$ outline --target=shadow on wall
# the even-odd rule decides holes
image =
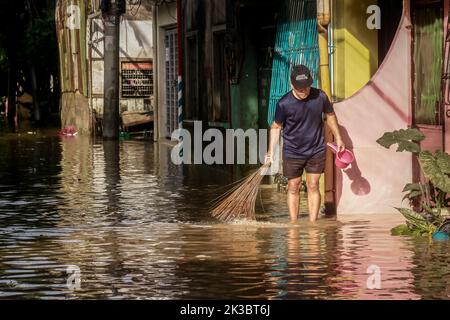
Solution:
[[[362,173],[358,165],[358,159],[355,154],[355,159],[348,169],[342,170],[336,167],[336,181],[341,181],[341,185],[336,187],[336,199],[338,206],[342,195],[343,183],[343,174],[347,175],[348,178],[351,182],[350,188],[353,194],[357,196],[363,196],[369,194],[371,191],[371,186],[368,180],[362,176]],[[340,131],[345,144],[347,149],[353,152],[353,143],[347,130],[342,126],[340,126]]]

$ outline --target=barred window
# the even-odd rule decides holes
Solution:
[[[144,63],[123,62],[122,65],[122,98],[130,98],[147,97],[153,95],[153,72],[152,63]]]

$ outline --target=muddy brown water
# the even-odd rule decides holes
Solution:
[[[221,224],[210,217],[207,208],[210,201],[226,190],[223,186],[232,182],[237,176],[228,168],[222,169],[205,166],[176,166],[170,163],[170,147],[166,144],[155,144],[150,141],[127,141],[105,143],[82,137],[60,139],[53,131],[34,134],[0,134],[0,299],[55,299],[369,299],[450,299],[450,258],[448,242],[433,242],[426,238],[392,237],[389,230],[403,221],[399,215],[341,215],[335,218],[323,218],[315,225],[309,224],[304,213],[298,225],[289,224],[284,194],[264,185],[257,206],[259,221]],[[301,209],[305,212],[304,200]]]

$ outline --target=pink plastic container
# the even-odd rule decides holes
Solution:
[[[336,155],[335,164],[337,168],[343,169],[347,168],[354,160],[354,156],[352,152],[348,150],[340,151],[342,152],[337,152],[337,150],[338,150],[336,145],[332,143],[328,143],[327,145],[333,150]]]

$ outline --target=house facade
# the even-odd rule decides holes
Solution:
[[[62,94],[61,99],[61,114],[62,126],[75,125],[81,133],[91,133],[94,129],[95,118],[102,118],[103,113],[104,53],[105,40],[104,33],[104,22],[100,7],[100,0],[75,0],[71,1],[57,1],[56,16],[59,51]],[[119,101],[121,113],[128,111],[145,111],[153,114],[155,105],[154,96],[153,61],[154,50],[153,39],[153,1],[141,0],[143,1],[126,1],[126,12],[120,19],[120,51],[119,56],[120,84]]]
[[[155,140],[170,140],[173,131],[181,127],[192,130],[195,122],[200,120],[203,129],[267,129],[272,122],[277,99],[289,91],[289,70],[294,63],[307,64],[315,74],[315,87],[321,85],[317,22],[317,6],[326,4],[330,14],[328,33],[330,92],[347,146],[354,152],[356,160],[348,170],[327,170],[325,178],[333,183],[323,192],[332,192],[337,213],[374,213],[393,212],[401,203],[403,185],[421,179],[416,159],[411,155],[384,149],[375,142],[384,132],[417,126],[428,137],[422,144],[424,149],[450,151],[450,122],[448,78],[450,73],[448,54],[450,47],[447,39],[449,0],[208,0],[172,0],[168,1],[128,1],[127,13],[121,21],[121,111],[149,111],[155,114]],[[93,113],[101,114],[103,106],[102,23],[98,0],[86,1],[74,0],[70,2],[59,1],[56,14],[60,54],[62,97],[61,110],[63,125],[74,124],[82,131],[92,132]]]
[[[403,0],[402,5],[402,13],[399,25],[385,57],[368,83],[350,96],[334,105],[342,126],[347,144],[354,151],[357,161],[349,170],[335,172],[336,200],[338,213],[371,213],[390,212],[401,205],[402,191],[405,184],[412,181],[418,181],[422,179],[416,157],[406,153],[397,153],[393,150],[385,150],[375,142],[384,132],[413,127],[420,129],[428,137],[422,143],[422,148],[430,151],[443,150],[449,153],[448,124],[447,110],[448,106],[448,56],[449,44],[447,40],[448,16],[449,1],[425,1]]]
[[[401,191],[406,183],[420,179],[416,160],[410,155],[384,149],[375,142],[385,132],[410,127],[418,127],[428,136],[422,145],[426,149],[448,149],[450,140],[445,129],[447,122],[447,80],[448,74],[446,33],[448,21],[448,1],[384,0],[329,0],[331,19],[328,30],[331,95],[346,143],[356,156],[356,162],[346,171],[336,170],[326,172],[326,179],[333,179],[333,192],[337,213],[376,213],[393,212],[403,197]],[[319,1],[300,0],[266,1],[239,0],[212,1],[181,0],[183,36],[183,67],[184,91],[183,127],[189,127],[193,121],[202,121],[204,128],[267,128],[272,120],[277,99],[289,90],[289,69],[295,63],[306,63],[320,81],[315,15]]]

